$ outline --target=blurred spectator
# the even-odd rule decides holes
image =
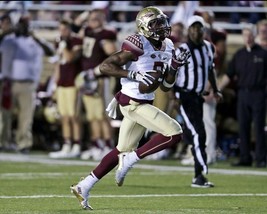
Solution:
[[[208,83],[206,87],[206,91],[210,91],[208,95],[204,96],[205,101],[203,105],[203,119],[205,127],[206,133],[206,143],[207,159],[207,163],[210,164],[216,162],[216,158],[217,136],[217,127],[215,121],[217,103],[212,90],[211,90],[211,85]],[[205,39],[213,43],[215,50],[214,63],[216,75],[216,79],[218,79],[219,73],[223,73],[223,65],[225,64],[226,48],[226,32],[223,30],[214,29],[213,24],[215,17],[214,13],[211,11],[201,11],[201,15],[206,23],[205,35]]]
[[[11,138],[12,119],[11,104],[11,83],[9,79],[3,78],[3,70],[6,69],[10,69],[5,66],[5,61],[10,57],[12,57],[8,54],[11,53],[10,51],[6,51],[6,52],[1,53],[1,58],[0,63],[1,61],[0,76],[0,151],[1,149],[5,150],[9,150],[12,149]],[[7,14],[6,14],[1,17],[0,22],[1,31],[0,40],[2,40],[6,34],[7,34],[11,31],[13,27],[11,19],[9,15]]]
[[[256,42],[262,47],[267,50],[267,19],[262,19],[264,20],[260,20],[257,24],[257,33]]]
[[[175,48],[176,48],[182,43],[186,40],[185,29],[185,27],[183,23],[179,22],[172,24],[172,26],[170,27],[172,27],[170,39],[173,41]]]
[[[246,22],[252,23],[254,24],[258,22],[261,18],[261,14],[257,12],[249,12],[245,13],[235,12],[231,12],[230,15],[230,22],[233,23],[237,24],[240,23],[241,19],[242,18],[246,17]],[[256,7],[263,7],[264,5],[264,1],[228,1],[228,6],[245,7],[251,7],[251,10]]]
[[[90,127],[91,142],[92,146],[82,153],[81,158],[86,159],[92,158],[96,160],[100,159],[114,146],[111,126],[105,112],[105,109],[110,100],[112,99],[114,86],[114,78],[112,78],[101,75],[99,68],[100,63],[110,55],[114,53],[117,49],[116,45],[117,35],[116,31],[107,28],[105,11],[100,9],[95,9],[89,12],[88,25],[80,31],[83,38],[83,48],[82,52],[83,56],[82,63],[82,72],[79,78],[84,79],[84,84],[82,84],[83,100],[86,112],[86,117],[89,123]]]
[[[177,7],[172,16],[170,22],[170,24],[173,24],[179,22],[183,23],[185,25],[187,24],[187,20],[192,16],[199,5],[199,1],[179,1]]]
[[[233,166],[252,166],[253,161],[252,150],[253,152],[251,140],[251,126],[253,121],[254,127],[254,131],[256,139],[255,146],[255,155],[256,167],[266,167],[266,153],[265,130],[264,132],[266,113],[266,106],[265,95],[267,76],[267,52],[255,42],[256,32],[254,26],[244,28],[242,31],[244,45],[245,46],[236,51],[229,65],[228,71],[223,77],[219,85],[222,90],[229,82],[233,78],[237,77],[238,97],[238,105],[237,110],[239,126],[240,148],[240,154],[239,161],[233,164]]]
[[[74,81],[78,73],[81,72],[81,58],[77,57],[77,53],[82,47],[82,39],[73,33],[71,29],[71,22],[66,20],[62,20],[59,25],[60,38],[57,39],[56,44],[59,61],[56,65],[56,71],[57,93],[57,102],[59,113],[61,117],[62,129],[62,134],[64,142],[61,150],[57,152],[52,152],[48,154],[52,158],[72,158],[79,157],[81,150],[81,130],[78,111],[77,107],[78,92],[74,84]]]
[[[10,52],[10,58],[5,62],[8,69],[3,69],[3,77],[10,79],[12,83],[11,87],[12,97],[12,109],[16,111],[18,122],[16,136],[17,150],[22,153],[28,153],[33,145],[32,132],[32,123],[35,106],[35,94],[36,88],[39,83],[40,75],[42,71],[43,56],[44,54],[52,56],[53,54],[53,49],[46,42],[35,37],[32,32],[29,31],[29,21],[28,17],[21,17],[15,28],[15,32],[3,38],[0,48],[1,53]]]
[[[232,79],[230,83],[226,86],[222,92],[223,94],[223,101],[216,104],[216,114],[215,118],[216,126],[216,139],[217,143],[216,152],[215,154],[215,148],[216,144],[209,144],[207,140],[207,147],[208,161],[217,158],[215,159],[223,160],[227,157],[231,156],[232,150],[230,147],[237,147],[238,131],[238,125],[236,113],[237,94],[236,93],[236,84],[235,79]],[[227,70],[227,66],[228,62],[226,59],[227,51],[227,41],[228,33],[223,29],[214,28],[213,24],[215,17],[214,13],[211,11],[203,11],[202,15],[208,24],[209,29],[207,30],[208,38],[211,40],[215,47],[215,56],[214,63],[218,81],[219,82]],[[211,159],[208,157],[213,157]]]

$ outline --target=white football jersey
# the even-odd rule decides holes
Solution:
[[[136,54],[136,61],[132,61],[125,65],[125,69],[129,70],[142,71],[159,70],[163,72],[166,70],[170,63],[172,56],[172,52],[174,48],[173,42],[167,38],[163,41],[163,44],[161,50],[156,50],[151,44],[144,36],[137,34],[129,36],[122,44],[122,49],[130,51]],[[126,78],[122,78],[121,81],[122,88],[121,92],[124,94],[129,96],[133,98],[145,100],[153,100],[155,96],[153,92],[144,94],[140,93],[139,88],[139,82],[131,80]]]

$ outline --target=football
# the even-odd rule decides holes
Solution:
[[[156,79],[154,79],[152,84],[148,85],[146,85],[142,82],[139,83],[139,89],[140,93],[144,94],[145,93],[150,93],[156,90],[159,86],[161,82],[162,76],[162,72],[160,71],[153,72],[149,71],[145,72],[147,73],[154,77]]]

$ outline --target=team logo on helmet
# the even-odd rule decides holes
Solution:
[[[167,15],[164,14],[161,10],[156,7],[150,6],[152,7],[147,7],[141,10],[137,15],[136,19],[136,23],[138,31],[141,35],[143,35],[148,38],[151,38],[157,40],[161,40],[161,41],[170,36],[171,28],[169,24]]]

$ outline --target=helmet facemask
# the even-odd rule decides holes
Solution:
[[[155,7],[146,7],[148,8],[144,8],[142,11],[141,10],[137,16],[136,21],[138,32],[148,38],[153,38],[151,39],[163,41],[165,38],[169,37],[171,32],[171,28],[168,21],[168,18],[162,11]]]
[[[152,20],[148,23],[148,27],[149,31],[150,32],[152,33],[150,37],[151,38],[157,40],[161,40],[161,41],[170,36],[171,31],[171,27],[169,26],[168,19],[166,17],[162,17],[160,18],[159,18]]]

